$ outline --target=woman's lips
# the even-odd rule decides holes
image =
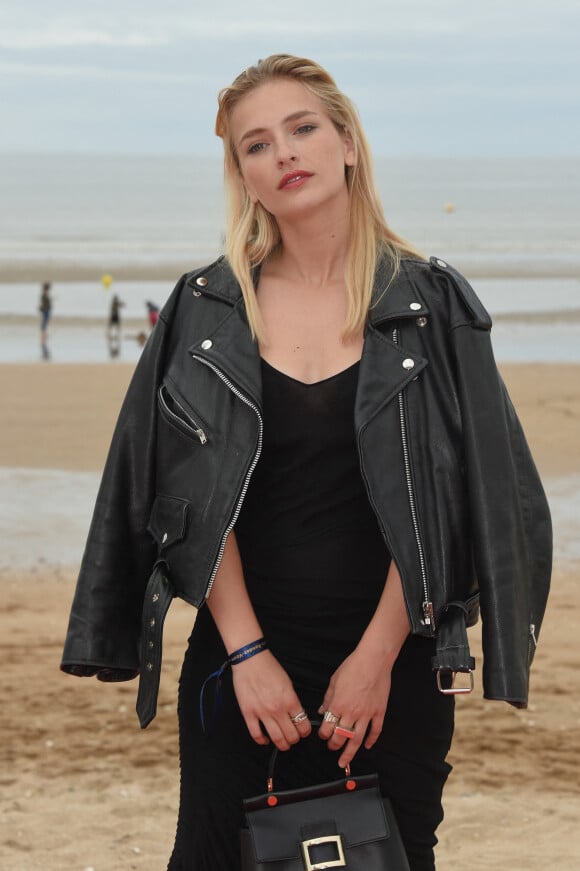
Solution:
[[[283,176],[278,186],[278,189],[282,189],[290,187],[294,188],[299,186],[312,176],[312,173],[298,170]]]

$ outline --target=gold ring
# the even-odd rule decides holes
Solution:
[[[341,718],[333,714],[330,710],[326,710],[323,715],[323,721],[328,722],[332,724],[337,724]]]
[[[340,725],[336,725],[334,730],[334,734],[345,738],[350,739],[354,737],[355,733],[354,729],[349,729]]]
[[[306,720],[308,720],[308,714],[303,710],[301,710],[298,714],[290,718],[293,724],[297,724]]]

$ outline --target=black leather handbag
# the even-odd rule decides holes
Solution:
[[[389,800],[380,796],[378,775],[351,776],[348,770],[344,779],[299,789],[276,791],[272,782],[277,750],[271,754],[267,793],[243,801],[246,825],[241,831],[241,871],[320,871],[324,869],[345,868],[349,871],[409,871],[408,861]]]

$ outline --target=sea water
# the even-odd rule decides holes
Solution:
[[[13,267],[37,264],[96,267],[97,274],[112,273],[114,285],[108,290],[98,281],[53,282],[54,316],[50,326],[50,349],[55,362],[102,361],[110,359],[105,332],[112,291],[124,300],[122,354],[114,360],[137,361],[141,350],[138,334],[146,331],[145,302],[164,303],[183,264],[196,265],[211,261],[222,249],[224,225],[221,162],[215,159],[190,157],[20,156],[2,155],[0,162],[0,274]],[[580,361],[580,159],[447,159],[403,158],[376,161],[378,186],[390,225],[426,252],[443,258],[463,269],[494,318],[493,342],[499,361]],[[0,507],[0,532],[7,545],[0,566],[75,565],[80,558],[99,479],[98,474],[0,468],[0,489],[7,496]],[[38,284],[25,283],[0,284],[0,362],[39,360]],[[546,481],[556,527],[556,549],[559,559],[578,559],[578,475]],[[167,281],[120,282],[114,277],[117,267],[166,266]],[[50,497],[54,492],[61,494],[56,507]]]
[[[122,264],[205,263],[221,250],[224,230],[223,174],[221,161],[214,157],[27,155],[3,154],[0,161],[0,264],[50,261],[86,265],[98,264],[107,272]],[[377,185],[389,224],[428,254],[435,254],[484,275],[494,268],[517,270],[535,265],[545,274],[580,277],[580,158],[574,158],[380,158],[376,160]]]
[[[123,359],[136,360],[141,348],[135,337],[147,329],[145,302],[163,303],[182,270],[211,261],[222,250],[224,231],[223,177],[220,159],[204,157],[4,155],[0,161],[0,273],[26,265],[46,265],[48,275],[60,266],[95,268],[97,274],[111,273],[114,283],[108,291],[99,281],[53,282],[54,309],[50,335],[53,358],[64,361],[108,359],[104,330],[113,291],[122,298],[126,338],[122,346]],[[427,254],[434,254],[459,267],[471,281],[494,318],[494,344],[498,360],[580,361],[580,158],[420,158],[377,159],[377,183],[390,225]],[[38,325],[18,323],[18,316],[37,317],[38,284],[0,284],[0,362],[38,359]],[[147,266],[162,267],[170,279],[163,281],[122,282],[115,279],[115,269],[136,267],[146,272]]]

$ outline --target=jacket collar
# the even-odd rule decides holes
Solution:
[[[373,299],[369,312],[369,322],[372,326],[376,326],[385,321],[396,319],[424,316],[429,313],[428,308],[411,277],[412,268],[415,261],[408,259],[402,259],[397,275],[393,279],[391,262],[387,256],[383,255],[379,261],[375,276]]]
[[[235,306],[242,297],[241,289],[225,257],[223,255],[210,265],[191,273],[187,281],[188,286],[206,295],[220,300]]]
[[[428,361],[410,352],[376,328],[378,324],[390,320],[420,316],[428,311],[410,276],[411,261],[403,261],[397,275],[393,281],[389,262],[385,258],[379,263],[375,283],[375,302],[371,308],[361,362],[355,414],[357,429],[362,428],[385,403],[389,401],[424,369]],[[188,350],[193,357],[211,366],[227,382],[234,382],[245,396],[261,408],[261,374],[259,353],[248,328],[241,290],[225,260],[221,259],[207,269],[193,274],[188,280],[189,284],[200,289],[203,293],[228,303],[232,308],[210,336],[196,342]]]
[[[369,323],[374,326],[388,320],[428,315],[428,308],[411,277],[414,260],[403,259],[398,272],[393,280],[390,259],[385,255],[380,258],[376,271],[372,303],[369,313]],[[237,305],[242,297],[241,289],[225,257],[222,256],[208,267],[192,273],[188,280],[188,284],[209,296],[216,298],[233,306]],[[255,269],[255,280],[257,281],[259,270]]]

